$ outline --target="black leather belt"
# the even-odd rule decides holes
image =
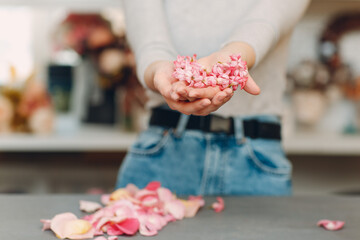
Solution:
[[[226,118],[211,114],[206,116],[195,116],[191,115],[187,124],[186,129],[200,130],[206,132],[219,133],[234,134],[234,122],[233,118]],[[278,123],[265,122],[261,122],[255,119],[249,119],[243,121],[244,136],[251,138],[276,139],[281,140],[281,127]],[[167,109],[161,108],[154,108],[151,115],[150,120],[150,126],[160,126],[168,128],[176,128],[181,115],[179,112]]]

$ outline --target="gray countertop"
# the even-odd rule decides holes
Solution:
[[[295,197],[233,197],[225,198],[226,209],[220,213],[216,213],[205,206],[194,218],[170,223],[161,230],[157,236],[150,238],[137,235],[131,239],[186,239],[229,240],[242,239],[251,240],[272,239],[281,240],[285,239],[294,240],[300,239],[319,240],[349,239],[354,240],[360,239],[360,197],[320,196],[297,196]],[[99,202],[100,196],[84,195],[0,195],[0,239],[23,240],[27,239],[46,240],[57,239],[51,231],[42,232],[40,219],[50,219],[56,214],[64,212],[72,212],[79,217],[84,215],[79,209],[79,200],[90,200]],[[339,231],[327,231],[316,226],[317,221],[325,218],[335,220],[341,220],[346,221],[345,227]],[[211,204],[216,198],[206,198],[206,206]],[[130,239],[122,236],[118,239]]]

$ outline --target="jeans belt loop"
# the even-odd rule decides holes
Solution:
[[[181,137],[183,133],[186,128],[188,122],[190,118],[190,115],[181,114],[175,130],[174,135],[179,138]]]

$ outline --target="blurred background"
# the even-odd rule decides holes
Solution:
[[[0,193],[99,193],[113,191],[118,169],[127,150],[135,139],[137,133],[147,125],[148,113],[143,107],[147,100],[135,74],[134,57],[126,41],[126,32],[121,2],[116,0],[31,0],[0,0]],[[339,194],[356,195],[360,193],[360,0],[313,0],[304,17],[294,31],[289,52],[287,76],[288,81],[284,105],[283,134],[285,151],[293,164],[294,194]]]

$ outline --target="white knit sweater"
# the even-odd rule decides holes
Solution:
[[[153,61],[162,60],[175,60],[178,55],[190,55],[197,54],[198,58],[204,57],[221,48],[224,44],[235,41],[246,42],[254,48],[256,55],[256,62],[250,73],[261,89],[261,95],[253,96],[241,90],[237,90],[231,100],[217,110],[216,114],[225,116],[234,115],[249,115],[270,114],[281,115],[282,109],[282,98],[286,82],[285,74],[287,50],[291,31],[304,12],[310,0],[124,0],[125,17],[127,29],[127,36],[136,57],[138,78],[144,83],[144,71]],[[158,94],[148,90],[150,100],[148,106],[152,107],[164,103],[162,97]]]

